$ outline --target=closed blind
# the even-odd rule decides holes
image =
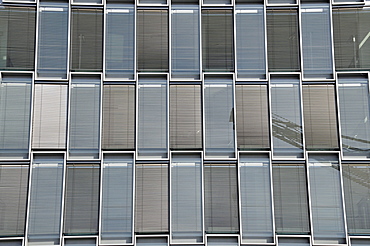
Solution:
[[[1,33],[0,55],[1,59],[0,64],[0,69],[11,70],[11,69],[18,70],[34,70],[34,57],[35,37],[36,15],[35,7],[23,7],[3,6],[0,10],[0,21],[1,25],[0,29]]]
[[[170,148],[175,149],[191,149],[202,148],[202,125],[201,102],[201,87],[198,85],[171,85],[170,88]]]
[[[303,108],[305,128],[306,148],[311,150],[336,149],[338,148],[338,135],[336,110],[335,101],[335,93],[333,85],[303,85],[302,89],[303,99]]]
[[[239,231],[238,206],[236,167],[236,164],[204,164],[204,190],[205,198],[204,196],[205,216],[205,229],[206,233],[235,233]]]
[[[92,235],[98,233],[99,196],[99,182],[100,172],[99,165],[69,164],[71,165],[67,165],[66,182],[64,217],[64,234],[69,235]]]
[[[105,149],[134,149],[135,137],[134,139],[135,127],[135,85],[103,85],[103,125],[102,148]]]
[[[67,111],[67,101],[68,85],[35,84],[34,100],[33,129],[32,144],[32,148],[41,148],[62,149],[66,148],[66,133]]]
[[[24,235],[27,197],[28,175],[29,168],[28,165],[0,165],[0,236],[11,236],[15,237]]]
[[[270,147],[270,142],[269,121],[268,110],[267,85],[236,85],[236,117],[237,139],[238,149],[266,149]]]
[[[203,55],[203,71],[220,71],[225,72],[234,70],[234,58],[233,31],[233,15],[232,10],[219,10],[214,9],[210,10],[204,9],[202,12],[202,49]]]
[[[102,71],[102,59],[103,27],[103,13],[101,9],[72,9],[72,13],[71,54],[71,70],[74,71],[85,71],[83,72]]]
[[[168,187],[168,164],[136,164],[136,184],[135,211],[135,233],[153,233],[168,232],[168,210],[169,212],[168,196],[169,192]]]
[[[159,72],[164,72],[168,71],[169,62],[168,59],[168,10],[151,9],[149,10],[138,9],[137,12],[137,67],[138,71]]]

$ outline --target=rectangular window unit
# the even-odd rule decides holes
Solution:
[[[137,9],[137,31],[136,35],[137,39],[137,70],[141,72],[166,72],[169,70],[168,43],[169,34],[168,33],[168,10],[162,9]]]
[[[0,246],[22,246],[22,240],[1,240],[0,242]]]
[[[66,149],[67,118],[68,85],[48,84],[34,84],[33,117],[32,140],[32,149]]]
[[[31,112],[32,78],[30,74],[3,74],[0,83],[0,159],[29,159],[29,147]]]
[[[282,246],[310,246],[310,239],[305,237],[289,237],[283,238],[279,237],[278,240],[279,244],[277,245]]]
[[[68,2],[62,2],[40,1],[38,27],[38,43],[37,66],[37,77],[63,79],[67,79],[68,36],[69,28],[68,29],[69,23],[68,17],[69,17]]]
[[[183,149],[181,150],[190,149],[202,149],[202,133],[203,131],[202,122],[201,85],[171,85],[170,88],[170,149]]]
[[[96,246],[96,239],[94,238],[65,238],[64,243],[65,246]]]
[[[338,128],[335,91],[334,85],[327,85],[324,84],[320,85],[302,85],[303,105],[304,123],[306,148],[310,150],[338,150],[339,146],[338,139]]]
[[[129,149],[131,150],[135,148],[135,93],[136,95],[135,85],[107,85],[103,85],[103,104],[102,137],[102,148],[105,150],[125,150]]]
[[[134,79],[135,41],[135,9],[133,4],[115,3],[107,3],[106,8],[106,27],[105,34],[106,32],[105,49],[105,74],[106,78],[111,78]]]
[[[171,74],[172,78],[181,78],[200,79],[200,44],[199,40],[200,36],[200,31],[199,6],[194,4],[173,4],[171,7],[171,48]]]
[[[233,16],[232,10],[228,9],[202,9],[202,47],[203,67],[203,71],[208,72],[229,72],[234,71],[234,61]]]
[[[100,127],[100,76],[80,76],[74,75],[72,78],[70,94],[69,144],[69,156],[72,158],[80,158],[95,159],[99,157]]]
[[[137,238],[136,239],[136,245],[139,246],[168,246],[168,239],[164,237],[139,237]]]
[[[270,148],[270,140],[268,94],[268,89],[267,85],[235,85],[236,107],[236,121],[237,143],[238,150],[265,150]]]
[[[269,72],[289,72],[300,71],[299,39],[298,24],[298,10],[293,8],[291,9],[266,9],[267,36],[268,64]]]
[[[98,233],[99,203],[99,191],[100,167],[96,164],[68,164],[67,166],[65,186],[64,227],[63,231],[65,235],[94,235]]]
[[[345,157],[360,158],[370,158],[370,120],[369,95],[368,76],[338,74],[338,86],[339,108],[341,128],[342,148],[344,158]]]
[[[239,161],[240,189],[241,219],[242,229],[241,227],[242,242],[250,244],[253,243],[274,243],[273,215],[270,171],[270,159],[268,154],[240,154]]]
[[[212,246],[237,246],[239,245],[238,238],[236,237],[231,237],[223,236],[221,237],[207,237],[207,245]]]
[[[242,78],[249,79],[253,78],[256,79],[266,79],[266,59],[265,36],[265,27],[264,8],[262,4],[235,4],[236,13],[235,11],[236,17],[235,16],[236,24],[236,54],[237,78],[244,79]]]
[[[102,9],[98,9],[88,8],[84,9],[80,8],[81,9],[72,9],[71,40],[71,55],[70,68],[72,71],[83,72],[98,72],[102,71],[103,29],[103,13]]]
[[[104,156],[102,168],[102,180],[101,225],[101,243],[112,244],[119,244],[132,243],[133,241],[132,237],[133,229],[133,177],[134,163],[133,154],[105,154]]]
[[[370,245],[370,239],[362,239],[352,238],[351,241],[351,246],[359,246]]]

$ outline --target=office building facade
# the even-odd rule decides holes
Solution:
[[[370,13],[369,2],[358,0],[265,0],[69,0],[2,0],[0,11],[0,246],[104,246],[136,245],[141,246],[269,246],[349,246],[370,245],[370,113],[369,109],[370,43]]]

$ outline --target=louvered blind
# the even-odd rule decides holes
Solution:
[[[102,148],[105,149],[115,150],[126,149],[134,149],[135,139],[135,90],[135,85],[103,85],[103,125]]]
[[[299,44],[298,21],[298,14],[296,9],[269,9],[266,11],[267,35],[268,65],[269,71],[286,72],[299,71],[300,67],[299,54]]]
[[[24,7],[2,6],[0,13],[1,32],[2,34],[0,48],[0,53],[1,57],[0,66],[1,69],[9,70],[13,69],[20,70],[34,70],[34,58],[35,36],[36,16],[35,7]]]
[[[0,236],[11,236],[15,237],[24,235],[25,221],[26,211],[27,197],[28,177],[28,173],[29,169],[28,165],[0,165]]]
[[[308,198],[305,166],[302,164],[274,164],[272,169],[273,173],[274,202],[275,212],[275,224],[277,233],[288,234],[308,234],[310,231],[308,208]]]
[[[62,149],[66,148],[66,134],[67,112],[67,99],[68,85],[39,84],[35,84],[34,100],[34,104],[33,108],[34,112],[33,117],[32,148],[39,148]]]
[[[92,235],[98,233],[99,196],[99,182],[100,172],[99,165],[75,164],[69,164],[67,166],[65,190],[64,227],[64,235]]]
[[[233,31],[233,17],[232,10],[210,9],[202,9],[202,39],[203,71],[220,71],[225,72],[234,70],[234,58]]]
[[[334,149],[338,148],[338,135],[335,99],[335,90],[333,85],[303,85],[302,89],[303,99],[303,108],[305,128],[306,148],[313,150]]]
[[[137,68],[139,71],[158,72],[164,72],[168,71],[168,10],[152,9],[138,9],[137,12]]]
[[[266,149],[270,147],[270,140],[268,108],[267,85],[236,85],[236,124],[238,148],[241,149]]]
[[[238,206],[237,183],[237,172],[235,164],[204,164],[204,190],[205,198],[204,196],[205,216],[205,231],[208,233],[235,233],[239,231]]]
[[[103,13],[101,9],[72,9],[71,44],[71,71],[82,71],[84,72],[101,71],[102,69],[103,29]]]
[[[135,217],[135,232],[140,233],[155,233],[168,232],[168,213],[169,209],[168,198],[168,164],[136,164],[136,178]]]
[[[201,103],[201,87],[198,85],[171,85],[170,88],[170,149],[198,149],[202,147],[202,126]]]

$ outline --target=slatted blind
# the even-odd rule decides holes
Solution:
[[[303,85],[302,89],[303,99],[303,108],[305,128],[306,148],[312,150],[335,149],[339,148],[338,141],[338,135],[335,99],[335,89],[333,85]]]
[[[170,88],[170,149],[197,149],[202,148],[202,125],[201,102],[201,89],[200,85],[171,85]]]
[[[158,72],[164,72],[168,71],[169,62],[168,59],[168,10],[154,9],[138,9],[137,12],[137,68],[139,71]]]
[[[220,71],[225,72],[234,70],[234,58],[233,31],[233,17],[232,10],[210,9],[202,9],[202,40],[203,70],[208,72],[213,71]]]
[[[99,182],[100,172],[99,165],[75,164],[69,164],[67,166],[65,190],[64,224],[64,235],[93,235],[98,233],[99,198]]]
[[[267,34],[268,65],[269,71],[286,72],[299,71],[300,67],[299,54],[299,43],[298,20],[298,14],[296,9],[268,9],[266,12]]]
[[[41,84],[37,84],[33,87],[35,88],[34,97],[34,104],[33,108],[34,112],[33,117],[32,148],[62,149],[66,148],[66,134],[67,112],[67,101],[68,85],[63,85]]]
[[[36,14],[35,7],[23,7],[3,6],[0,10],[0,23],[2,23],[0,30],[2,34],[1,38],[0,53],[1,60],[0,65],[1,69],[9,70],[13,69],[20,70],[34,70],[34,56],[35,36]]]
[[[105,149],[115,150],[124,149],[134,149],[135,139],[135,85],[103,85],[103,123],[102,148]]]
[[[204,164],[204,190],[205,198],[204,196],[205,216],[205,229],[206,233],[235,233],[239,231],[238,205],[236,164]]]
[[[28,165],[0,165],[0,236],[11,236],[15,237],[24,235],[25,222],[26,210],[27,198],[28,176],[29,169]]]
[[[237,145],[239,149],[266,149],[270,147],[270,140],[269,123],[268,108],[267,85],[236,85],[236,119]]]
[[[135,217],[135,233],[155,233],[168,232],[169,229],[168,224],[168,213],[169,209],[168,198],[168,164],[136,164],[136,178]]]
[[[71,71],[81,71],[86,72],[101,71],[102,67],[103,31],[103,11],[100,9],[72,9],[71,42]]]
[[[308,208],[308,198],[305,166],[302,164],[273,164],[273,183],[275,215],[275,224],[277,233],[288,234],[308,234],[310,230]]]

